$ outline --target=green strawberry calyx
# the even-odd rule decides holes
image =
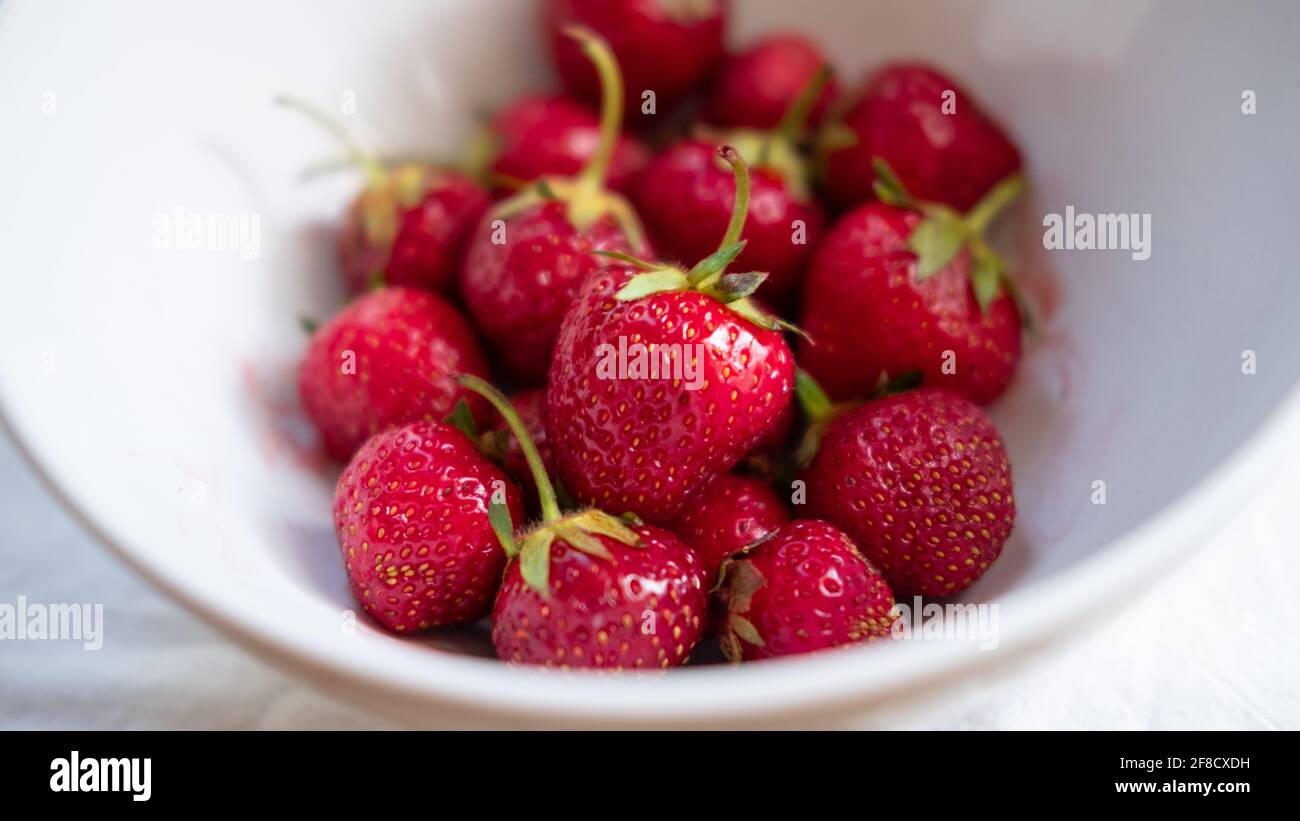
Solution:
[[[366,180],[365,187],[358,197],[358,211],[366,241],[373,247],[390,248],[398,232],[401,212],[416,207],[437,180],[439,172],[435,167],[427,164],[410,162],[389,167],[371,153],[362,148],[340,124],[318,107],[298,98],[282,95],[275,98],[275,103],[303,115],[335,138],[344,149],[344,157],[313,165],[303,176],[310,177],[341,168],[353,167],[361,170]]]
[[[525,583],[545,598],[549,594],[550,549],[557,538],[577,550],[607,562],[613,558],[600,536],[631,547],[643,547],[640,537],[624,520],[595,508],[566,513],[561,512],[555,487],[546,473],[542,458],[519,415],[504,395],[487,381],[473,375],[463,374],[457,377],[459,384],[485,397],[500,414],[519,443],[537,488],[542,512],[542,522],[516,537],[506,505],[495,501],[489,506],[489,518],[508,559],[520,561],[520,571]]]
[[[606,188],[605,184],[622,126],[624,89],[621,71],[609,44],[595,32],[583,26],[567,26],[563,33],[579,42],[598,74],[602,91],[599,144],[596,150],[577,176],[545,175],[493,208],[490,218],[505,220],[550,201],[558,201],[565,205],[567,218],[575,228],[584,231],[606,216],[614,218],[633,249],[643,247],[645,233],[633,207],[623,196]]]
[[[658,293],[678,291],[695,291],[714,298],[755,325],[765,329],[801,332],[797,327],[769,313],[749,298],[769,275],[764,272],[728,273],[727,268],[740,254],[747,243],[740,238],[745,223],[750,193],[750,180],[747,164],[738,151],[729,144],[718,148],[718,155],[732,166],[736,177],[736,196],[729,224],[717,251],[687,270],[671,263],[648,262],[623,253],[599,250],[592,252],[621,262],[639,270],[614,296],[618,301],[632,301]]]
[[[877,176],[873,184],[877,197],[886,204],[918,211],[925,217],[908,238],[907,246],[917,257],[916,280],[924,281],[946,267],[963,248],[968,248],[971,257],[970,280],[976,300],[982,312],[986,312],[1001,288],[1005,287],[1015,300],[1024,318],[1028,317],[1002,258],[985,239],[984,234],[995,219],[1025,188],[1025,179],[1019,172],[1013,173],[992,187],[972,209],[964,214],[945,204],[918,200],[911,195],[886,161],[876,156],[872,163]]]

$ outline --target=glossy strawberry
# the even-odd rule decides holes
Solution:
[[[654,159],[639,181],[634,199],[656,249],[668,258],[684,260],[700,259],[709,254],[728,224],[735,195],[735,176],[717,161],[717,141],[690,138],[671,146]],[[770,274],[757,295],[778,309],[786,307],[797,292],[803,271],[824,230],[825,216],[814,198],[774,166],[760,166],[752,169],[750,206],[742,237],[748,244],[736,263],[737,270],[759,270]]]
[[[531,512],[539,512],[537,490],[518,439],[510,433],[508,424],[505,419],[498,417],[498,421],[490,430],[487,439],[487,451],[497,459],[523,487]],[[546,390],[540,388],[522,392],[511,397],[510,401],[540,453],[546,473],[551,476],[555,474],[554,462],[546,438],[544,419]]]
[[[828,64],[820,49],[808,39],[797,34],[783,33],[763,38],[742,52],[727,58],[720,68],[707,103],[707,120],[718,126],[775,129],[803,91]],[[839,91],[832,80],[823,86],[811,106],[807,124],[816,128],[827,108]]]
[[[991,421],[975,404],[946,390],[920,388],[863,404],[841,413],[826,424],[815,456],[802,476],[806,484],[808,513],[836,524],[852,538],[900,596],[956,594],[976,582],[999,556],[1013,528],[1016,513],[1011,468],[1001,437]]]
[[[452,305],[430,293],[410,288],[390,287],[365,294],[314,332],[299,368],[299,393],[304,409],[321,434],[326,450],[335,458],[346,461],[366,439],[388,428],[420,420],[440,420],[452,411],[458,399],[467,398],[477,420],[485,421],[486,404],[454,382],[455,373],[486,374],[486,361],[467,321]]]
[[[685,663],[702,633],[706,604],[704,572],[693,552],[671,532],[647,524],[627,529],[638,540],[634,546],[598,533],[589,535],[608,556],[593,555],[558,535],[550,545],[546,596],[524,579],[522,562],[514,562],[507,571],[493,611],[492,640],[499,658],[509,662],[559,667],[613,670],[669,668]]]
[[[809,266],[805,279],[800,324],[810,337],[799,344],[800,363],[835,400],[866,397],[882,378],[920,371],[923,384],[944,387],[984,404],[999,396],[1009,384],[1021,354],[1021,317],[1002,263],[978,235],[999,205],[995,202],[972,218],[902,199],[893,190],[885,196],[913,207],[900,207],[880,202],[866,204],[844,216],[827,234]],[[993,195],[1015,192],[999,185]]]
[[[618,511],[630,511],[652,522],[671,522],[688,499],[718,474],[729,469],[776,426],[790,397],[794,359],[779,331],[757,325],[708,294],[683,290],[652,294],[627,303],[617,296],[641,271],[615,265],[589,279],[562,328],[553,363],[547,399],[547,429],[560,476],[577,499]],[[616,375],[620,339],[628,346],[652,346],[685,358],[676,380],[670,365],[662,377]],[[637,364],[628,364],[627,373],[634,374]],[[633,349],[628,362],[642,355]]]
[[[544,0],[543,23],[550,40],[553,55],[566,91],[582,100],[595,101],[601,91],[597,76],[574,43],[563,35],[565,27],[576,24],[587,26],[608,41],[625,71],[628,90],[627,109],[635,122],[655,123],[654,117],[641,115],[644,91],[654,91],[656,110],[662,113],[703,80],[722,58],[724,35],[730,0]]]
[[[467,239],[489,205],[489,195],[468,175],[454,170],[410,163],[389,168],[355,145],[337,124],[319,111],[299,101],[282,97],[280,103],[301,111],[337,137],[347,147],[348,161],[365,171],[367,183],[349,207],[336,240],[339,260],[346,286],[353,292],[362,292],[379,280],[394,285],[417,287],[445,294],[452,292]]]
[[[492,612],[492,641],[500,658],[509,662],[557,667],[610,670],[666,668],[684,663],[701,636],[706,604],[703,572],[697,556],[671,532],[639,523],[631,525],[595,507],[562,514],[539,453],[518,413],[493,387],[473,377],[464,377],[462,383],[486,396],[500,412],[521,447],[538,491],[542,522],[506,541],[511,560]]]
[[[802,519],[786,524],[744,554],[725,564],[721,599],[725,609],[721,641],[725,653],[734,661],[749,661],[803,653],[890,637],[893,620],[893,594],[888,583],[869,563],[846,534],[825,521]]]
[[[688,271],[628,259],[590,277],[563,323],[552,364],[547,397],[547,432],[561,478],[578,501],[621,513],[628,510],[651,522],[670,523],[694,494],[731,467],[774,429],[787,408],[793,385],[793,358],[776,322],[746,298],[762,281],[762,274],[727,275],[724,270],[744,246],[737,241],[748,196],[748,176],[743,162],[734,148],[723,149],[738,174],[736,215],[718,251]]]
[[[843,209],[871,198],[876,175],[873,163],[878,157],[891,165],[905,186],[919,199],[940,202],[966,212],[996,184],[1021,169],[1020,153],[1004,132],[959,85],[930,66],[915,64],[897,64],[884,67],[869,78],[862,93],[841,118],[824,129],[822,143],[827,191],[836,205]]]
[[[599,116],[585,106],[564,97],[537,95],[530,95],[517,100],[494,117],[489,128],[491,158],[490,171],[504,178],[528,182],[544,176],[575,176],[593,159],[601,140]],[[625,194],[630,192],[633,181],[650,159],[649,151],[640,140],[625,134],[619,134],[609,163],[607,187]]]
[[[605,44],[586,31],[574,31],[570,34],[583,41],[594,62],[599,63],[607,92],[599,149],[577,177],[544,177],[533,187],[500,204],[486,215],[470,244],[460,278],[461,293],[468,310],[513,379],[524,386],[544,383],[559,326],[584,278],[600,265],[590,252],[601,249],[641,255],[648,250],[639,221],[629,202],[603,186],[619,127],[618,108],[622,90],[618,67]]]
[[[767,482],[757,477],[732,474],[724,474],[716,478],[701,492],[690,499],[672,526],[672,530],[695,551],[704,567],[706,577],[711,586],[722,562],[748,545],[766,536],[790,520],[786,505]]]
[[[459,431],[444,423],[423,421],[388,429],[366,441],[340,476],[335,493],[334,521],[352,592],[362,608],[390,630],[405,633],[479,619],[489,611],[507,558],[488,517],[494,495],[517,522],[524,511],[518,488]]]

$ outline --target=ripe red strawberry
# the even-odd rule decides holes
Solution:
[[[544,200],[518,213],[491,215],[483,221],[471,242],[462,273],[462,295],[466,306],[500,362],[517,383],[529,386],[544,383],[560,326],[583,280],[604,263],[590,252],[602,250],[641,254],[650,248],[641,238],[629,239],[627,227],[609,214],[581,228],[573,223],[570,208],[563,202]],[[504,225],[493,225],[494,218],[504,220]]]
[[[459,399],[467,398],[477,420],[486,420],[484,402],[455,383],[455,373],[487,374],[486,361],[467,321],[453,306],[429,292],[392,286],[362,296],[314,332],[299,368],[299,393],[304,409],[321,434],[327,451],[336,459],[347,460],[366,439],[386,429],[418,420],[440,420],[450,413]]]
[[[410,163],[389,169],[354,144],[336,123],[315,109],[296,100],[281,98],[281,103],[301,111],[338,137],[348,149],[349,161],[363,168],[368,182],[349,207],[337,239],[339,260],[346,286],[353,292],[365,291],[378,279],[388,284],[417,287],[445,294],[452,292],[467,239],[490,203],[487,193],[469,176],[457,171]]]
[[[503,177],[528,182],[544,176],[576,176],[596,153],[601,141],[599,117],[588,108],[567,98],[554,96],[528,95],[516,101],[494,117],[489,128],[491,160],[490,171]],[[640,140],[625,134],[619,134],[610,160],[607,187],[624,194],[629,193],[634,179],[649,161],[650,152]]]
[[[950,595],[964,590],[980,578],[999,555],[1012,530],[1016,513],[1010,464],[1001,437],[989,418],[972,402],[945,390],[920,388],[863,404],[843,412],[825,424],[818,451],[802,477],[806,483],[807,511],[844,529],[900,595]]]
[[[565,668],[586,668],[610,670],[667,668],[685,662],[701,635],[706,605],[703,570],[694,553],[669,531],[642,524],[631,526],[605,512],[592,508],[562,515],[541,458],[519,415],[494,388],[472,377],[464,377],[462,383],[486,396],[506,420],[522,448],[538,491],[543,521],[506,545],[512,557],[493,609],[492,641],[501,660]]]
[[[769,273],[759,295],[767,303],[786,310],[796,294],[803,270],[824,229],[825,215],[808,187],[806,165],[799,150],[809,113],[829,79],[829,70],[823,66],[801,87],[772,131],[741,129],[689,139],[672,146],[653,161],[638,183],[635,199],[657,248],[673,259],[698,259],[710,252],[714,239],[731,220],[736,183],[734,174],[717,160],[716,147],[725,144],[735,145],[751,166],[751,199],[742,238],[748,243],[736,265]]]
[[[353,594],[362,607],[390,630],[404,633],[479,619],[488,613],[507,558],[488,516],[492,501],[504,505],[517,522],[524,512],[519,490],[498,467],[482,456],[461,432],[444,423],[423,421],[388,429],[368,440],[340,476],[335,493],[335,527]]]
[[[808,39],[800,35],[786,33],[765,37],[741,53],[728,57],[721,66],[709,97],[707,108],[707,121],[719,126],[772,129],[777,127],[786,113],[803,91],[828,64],[820,49]],[[834,81],[825,83],[812,105],[808,118],[808,126],[816,127],[838,92]]]
[[[729,222],[735,194],[735,176],[717,163],[718,140],[688,139],[671,146],[653,160],[637,185],[635,201],[656,249],[667,258],[693,260],[708,256]],[[825,216],[815,199],[785,171],[773,165],[754,167],[751,178],[752,190],[747,220],[742,236],[748,244],[736,263],[740,270],[760,270],[770,274],[757,295],[777,308],[787,307],[798,290],[801,275],[824,230]],[[734,134],[719,139],[735,139]],[[750,160],[755,152],[745,152]]]
[[[965,218],[941,206],[913,202],[905,193],[882,184],[882,192],[889,201],[909,204],[904,208],[882,202],[869,203],[844,216],[827,234],[805,274],[801,324],[810,338],[800,342],[800,363],[834,399],[843,400],[867,396],[885,374],[892,377],[919,370],[923,384],[945,387],[982,404],[991,401],[1007,389],[1021,353],[1021,318],[1010,283],[998,257],[978,234],[1018,186],[1018,177],[998,186]],[[892,179],[882,165],[884,180]]]
[[[748,173],[737,151],[727,146],[721,152],[737,170],[736,214],[719,250],[689,271],[627,259],[597,273],[587,281],[564,322],[551,367],[547,399],[547,432],[562,480],[577,500],[621,512],[630,511],[653,523],[670,523],[687,501],[717,475],[728,470],[778,424],[791,398],[794,360],[775,320],[745,298],[762,282],[763,274],[725,274],[726,267],[744,247],[738,241],[748,199]]]
[[[892,631],[894,598],[889,585],[864,557],[846,534],[825,521],[802,519],[785,525],[742,555],[724,564],[721,600],[727,610],[720,639],[725,653],[733,661],[762,659],[809,652],[842,645],[888,637]]]
[[[460,172],[410,165],[397,168],[390,175],[392,182],[380,187],[369,187],[352,203],[338,237],[340,262],[350,290],[360,292],[381,278],[386,284],[417,287],[445,294],[454,290],[456,276],[468,238],[490,203],[489,196],[468,176]]]
[[[791,519],[785,504],[766,481],[756,477],[733,474],[724,474],[716,478],[700,493],[690,499],[672,527],[673,531],[696,552],[703,565],[708,583],[712,584],[723,561],[748,545],[766,536]]]
[[[626,528],[636,543],[626,544],[618,538],[583,529],[591,524],[577,514],[569,519],[569,525],[590,539],[579,544],[574,539],[555,535],[549,547],[547,584],[532,585],[526,580],[522,559],[508,568],[493,611],[492,639],[499,658],[506,661],[555,667],[616,670],[667,668],[685,663],[701,635],[706,603],[704,574],[694,553],[670,531],[648,525]],[[619,521],[611,516],[602,526]]]
[[[564,87],[571,94],[583,100],[595,101],[600,93],[597,77],[572,41],[562,35],[565,27],[576,24],[588,26],[608,41],[625,70],[628,90],[627,110],[635,120],[654,121],[640,115],[644,91],[653,90],[657,108],[668,108],[693,88],[715,67],[723,53],[723,41],[730,0],[545,0],[543,22]]]
[[[543,177],[536,186],[504,202],[485,216],[469,246],[460,280],[462,296],[472,316],[514,381],[527,385],[543,383],[560,324],[584,278],[599,265],[589,252],[602,249],[637,254],[648,251],[636,213],[623,197],[602,187],[619,127],[618,114],[622,90],[618,67],[605,44],[589,32],[574,30],[571,35],[583,41],[593,61],[599,64],[606,90],[600,146],[578,177]]]
[[[828,124],[822,142],[827,192],[838,207],[846,208],[872,197],[876,158],[884,158],[911,192],[920,199],[941,202],[962,211],[968,210],[996,184],[1021,169],[1021,156],[1003,131],[958,84],[929,66],[899,63],[882,68],[868,79],[864,91],[839,122]]]
[[[540,511],[536,485],[529,470],[520,441],[510,433],[508,423],[500,417],[498,423],[492,427],[486,441],[488,453],[496,458],[524,488],[530,511],[535,513]],[[540,453],[546,473],[554,476],[555,469],[551,451],[546,440],[544,419],[546,390],[540,388],[522,392],[511,397],[510,401]]]

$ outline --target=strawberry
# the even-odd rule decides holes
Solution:
[[[622,88],[617,64],[607,46],[589,31],[574,29],[568,33],[583,42],[592,60],[598,64],[606,90],[600,146],[577,178],[544,176],[532,187],[504,202],[486,215],[470,244],[460,278],[461,292],[466,306],[509,374],[521,385],[544,383],[559,326],[584,278],[600,266],[590,252],[598,249],[640,254],[648,251],[637,216],[628,202],[603,186],[619,127],[619,111]]]
[[[882,378],[919,370],[923,384],[943,386],[982,404],[991,401],[1007,389],[1021,354],[1021,318],[1013,288],[1002,263],[980,235],[985,227],[1022,185],[1017,175],[998,185],[967,216],[960,215],[945,206],[913,200],[881,162],[879,190],[884,201],[866,204],[844,216],[829,232],[813,258],[805,278],[800,324],[810,337],[800,343],[800,361],[834,399],[864,398]]]
[[[847,208],[871,198],[876,177],[874,163],[880,157],[895,169],[900,179],[918,198],[944,203],[960,211],[967,211],[997,183],[1020,170],[1022,162],[1018,150],[1002,130],[956,83],[931,67],[914,64],[900,64],[884,67],[868,79],[864,90],[839,121],[828,123],[823,131],[821,145],[828,194],[838,208]]]
[[[602,265],[591,251],[604,250],[643,254],[649,247],[630,226],[607,214],[585,226],[574,225],[571,209],[563,202],[543,201],[515,214],[499,213],[504,226],[494,227],[492,218],[484,221],[473,239],[462,270],[462,295],[467,308],[509,375],[522,386],[543,384],[562,320],[569,309],[583,280]],[[504,243],[492,241],[504,236]]]
[[[706,608],[705,577],[696,555],[670,531],[648,525],[628,527],[606,513],[598,517],[588,511],[543,526],[551,541],[547,552],[545,576],[530,584],[523,559],[508,568],[492,614],[492,640],[499,658],[505,661],[565,668],[587,668],[611,670],[668,668],[684,663],[699,640]],[[615,537],[599,532],[602,527],[627,531]]]
[[[654,159],[638,182],[634,198],[657,249],[671,258],[694,260],[707,255],[731,218],[736,177],[717,158],[718,145],[736,145],[751,167],[751,198],[743,237],[748,243],[736,265],[769,273],[758,296],[779,309],[787,307],[798,290],[800,276],[824,229],[825,215],[808,188],[806,166],[798,150],[809,110],[830,77],[827,70],[816,71],[784,113],[780,124],[772,131],[739,130],[717,133],[702,132],[701,137],[678,142]]]
[[[828,64],[820,49],[808,39],[800,35],[783,33],[765,37],[741,53],[728,57],[720,68],[707,103],[707,120],[720,127],[764,129],[775,129],[801,93]],[[811,106],[808,118],[808,125],[816,128],[838,91],[833,81],[829,81],[821,89]]]
[[[727,225],[735,195],[735,175],[717,166],[717,140],[689,139],[673,145],[656,157],[641,177],[634,198],[656,248],[673,259],[700,259],[708,254]],[[786,177],[772,166],[759,166],[753,170],[751,201],[743,237],[748,243],[736,264],[746,270],[766,271],[769,275],[758,295],[779,309],[787,306],[798,291],[800,277],[824,229],[825,215],[813,197],[788,184]]]
[[[672,530],[695,551],[704,566],[706,577],[711,585],[723,561],[748,545],[766,536],[791,519],[786,506],[768,483],[757,477],[725,474],[716,478],[700,493],[690,499],[672,526]]]
[[[891,633],[894,599],[889,585],[843,531],[824,521],[801,519],[782,526],[746,552],[724,564],[720,598],[725,610],[721,634],[722,648],[731,661],[766,659],[888,637]]]
[[[511,434],[507,423],[504,419],[500,419],[485,435],[486,451],[494,456],[525,489],[530,511],[539,512],[537,490],[518,439]],[[546,390],[539,388],[522,392],[513,396],[510,401],[540,453],[545,470],[549,476],[554,474],[554,461],[546,440],[544,419]]]
[[[505,543],[511,558],[492,612],[492,640],[498,656],[505,661],[554,667],[612,670],[666,668],[684,663],[701,636],[706,604],[703,568],[693,552],[669,531],[643,524],[630,524],[595,507],[562,515],[540,455],[520,417],[499,392],[475,377],[462,377],[463,384],[487,397],[502,415],[522,448],[537,488],[542,512],[541,523]]]
[[[764,274],[726,274],[726,268],[745,246],[737,240],[743,227],[749,192],[747,169],[737,150],[725,146],[720,152],[736,170],[736,206],[720,249],[687,272],[665,263],[654,265],[626,257],[588,279],[562,326],[551,367],[547,398],[546,427],[560,476],[578,501],[633,513],[653,523],[669,524],[687,501],[717,475],[728,470],[777,426],[791,398],[794,360],[780,330],[781,324],[746,298],[763,280]]]
[[[643,112],[645,91],[654,91],[655,108],[671,106],[700,82],[721,59],[730,0],[544,0],[543,23],[550,40],[552,52],[565,89],[576,98],[594,102],[600,91],[598,79],[571,40],[562,35],[566,27],[577,24],[589,27],[607,40],[627,72],[626,81],[631,93],[627,101],[627,112]]]
[[[805,481],[808,514],[833,522],[853,539],[899,595],[947,595],[961,592],[980,578],[1000,554],[1014,524],[1016,510],[1010,464],[1001,437],[989,418],[972,402],[946,390],[921,388],[857,405],[824,422],[816,454],[801,477]],[[801,379],[801,398],[808,385]]]
[[[336,459],[347,460],[366,439],[386,429],[414,421],[440,419],[450,413],[460,398],[469,396],[471,409],[479,420],[487,419],[484,401],[462,389],[452,377],[459,372],[486,374],[486,361],[467,321],[453,306],[431,293],[409,288],[391,287],[366,293],[313,333],[299,368],[299,393],[304,409],[321,434],[327,451]]]
[[[575,176],[591,161],[601,142],[600,122],[598,116],[586,107],[567,98],[555,96],[529,95],[516,101],[493,118],[489,127],[490,171],[500,177],[529,183],[543,176]],[[621,133],[617,138],[609,164],[607,186],[623,194],[629,193],[634,179],[649,161],[649,151],[641,141]]]
[[[339,261],[348,288],[354,293],[363,291],[379,279],[392,285],[417,287],[445,294],[452,292],[467,239],[490,203],[487,193],[469,175],[453,170],[412,163],[389,168],[355,145],[338,125],[316,109],[297,100],[282,97],[278,102],[301,111],[336,136],[347,148],[349,162],[358,165],[366,173],[367,184],[350,205],[337,238]]]
[[[420,421],[387,430],[372,437],[360,449],[338,479],[334,509],[335,527],[353,594],[364,610],[393,632],[405,633],[479,619],[488,613],[506,560],[488,513],[494,498],[518,520],[523,510],[520,491],[456,429],[442,422]]]

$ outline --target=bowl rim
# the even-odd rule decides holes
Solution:
[[[952,679],[952,675],[999,662],[1047,642],[1071,621],[1085,625],[1134,590],[1162,564],[1205,543],[1230,512],[1279,464],[1293,443],[1300,442],[1300,382],[1291,387],[1261,424],[1192,486],[1135,527],[1077,561],[998,599],[999,606],[1020,614],[1015,620],[1001,620],[999,649],[983,652],[973,642],[927,641],[849,648],[735,668],[723,664],[679,669],[668,675],[627,675],[620,677],[526,669],[487,659],[440,652],[397,638],[360,657],[344,643],[293,634],[273,619],[230,609],[181,573],[138,552],[112,522],[96,519],[66,477],[67,461],[57,465],[48,442],[29,425],[0,378],[0,427],[53,497],[92,536],[157,589],[241,645],[280,668],[354,701],[379,704],[392,699],[495,721],[646,724],[732,723],[812,716],[909,695]],[[419,664],[409,664],[412,648],[426,655]]]

